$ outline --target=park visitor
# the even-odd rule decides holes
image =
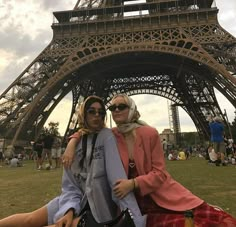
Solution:
[[[43,140],[43,144],[42,161],[42,165],[46,158],[47,158],[48,161],[50,166],[50,169],[52,169],[52,148],[54,140],[54,136],[48,132],[47,131],[45,135],[44,133]]]
[[[36,139],[36,140],[33,144],[33,150],[35,155],[36,153],[36,168],[39,170],[43,169],[42,168],[42,160],[43,144],[43,136],[41,133],[38,139]]]
[[[209,124],[211,136],[211,141],[213,144],[214,151],[215,151],[218,156],[218,160],[219,159],[221,164],[224,166],[226,165],[225,158],[226,148],[224,140],[224,126],[222,120],[219,116],[217,116],[213,118],[213,119]],[[219,165],[219,163],[216,164]]]
[[[186,155],[183,149],[180,149],[179,154],[178,152],[177,160],[182,160],[180,161],[185,160],[186,160]]]
[[[60,168],[61,164],[61,160],[62,148],[62,142],[60,137],[59,136],[55,136],[54,141],[52,147],[52,159],[55,160],[55,168]]]
[[[125,95],[117,95],[112,100],[112,104],[110,108],[113,119],[118,126],[112,130],[116,137],[121,158],[127,174],[130,178],[134,179],[136,188],[135,193],[141,210],[144,214],[148,214],[147,219],[147,227],[166,226],[184,226],[185,219],[183,213],[188,210],[193,210],[194,214],[194,223],[196,227],[211,226],[236,226],[236,220],[228,214],[208,204],[193,194],[188,190],[173,179],[167,171],[165,167],[164,157],[159,134],[155,129],[142,123],[139,119],[140,115],[134,102],[131,98]],[[126,196],[125,190],[128,180],[124,180],[119,182],[115,191],[118,195]],[[120,111],[119,106],[125,105],[128,107]]]
[[[118,127],[113,128],[113,132],[116,138],[121,159],[127,175],[129,179],[121,179],[117,181],[113,190],[116,196],[121,199],[129,192],[134,191],[137,200],[140,208],[143,214],[147,214],[147,220],[146,227],[169,227],[175,226],[182,227],[185,223],[185,215],[186,211],[192,210],[194,217],[194,223],[195,227],[218,227],[222,226],[227,227],[231,227],[236,226],[236,219],[222,210],[214,206],[208,204],[198,197],[193,194],[187,189],[173,179],[167,171],[165,166],[165,162],[162,145],[157,130],[149,126],[144,122],[139,120],[140,115],[134,102],[131,98],[123,94],[119,94],[112,99],[112,103],[109,109],[112,113],[112,117]],[[73,150],[66,150],[65,157],[72,157]],[[74,134],[74,139],[80,140],[80,133]],[[129,181],[132,180],[133,184]]]
[[[62,180],[62,191],[61,195],[53,199],[46,205],[33,212],[13,215],[1,220],[0,221],[0,227],[41,227],[56,223],[56,227],[71,227],[74,216],[77,216],[84,207],[89,207],[93,215],[97,222],[104,222],[113,219],[117,214],[117,206],[121,209],[129,208],[133,214],[135,225],[139,227],[145,226],[145,218],[141,214],[133,192],[127,193],[127,195],[120,200],[112,193],[111,189],[115,182],[119,179],[127,178],[118,152],[114,136],[110,129],[105,128],[105,117],[106,119],[105,105],[99,97],[95,96],[89,96],[83,103],[80,108],[79,117],[79,132],[82,137],[76,149],[76,157],[73,162],[71,168],[64,169]]]
[[[22,167],[23,165],[22,160],[19,160],[16,154],[11,160],[10,158],[9,165],[9,166],[13,168],[14,167]]]

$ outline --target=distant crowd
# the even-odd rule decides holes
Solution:
[[[187,160],[194,156],[197,156],[201,158],[205,158],[209,164],[214,164],[219,167],[220,165],[225,166],[229,164],[236,165],[236,144],[232,138],[226,138],[223,121],[219,116],[215,117],[209,118],[209,126],[211,137],[208,146],[204,145],[188,146],[184,148],[168,149],[167,142],[164,138],[162,144],[164,152],[166,159],[171,161],[176,160]]]
[[[31,149],[26,152],[22,150],[23,151],[17,152],[17,155],[15,151],[10,152],[6,157],[3,152],[4,151],[0,151],[0,166],[4,165],[8,165],[11,167],[22,167],[23,165],[23,161],[26,160],[34,160],[36,164],[36,169],[38,170],[47,169],[60,168],[61,164],[61,156],[63,151],[62,144],[62,140],[60,136],[56,136],[48,133],[46,134],[41,134],[37,140],[31,142]],[[55,161],[55,165],[53,165],[53,160]]]

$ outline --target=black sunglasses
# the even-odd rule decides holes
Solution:
[[[112,105],[109,107],[108,108],[111,112],[115,111],[117,109],[120,111],[124,110],[129,107],[127,106],[129,105],[123,104],[119,104],[117,105]]]
[[[104,117],[106,114],[106,112],[102,110],[97,110],[93,108],[89,108],[87,111],[88,114],[94,115],[98,114],[100,116]]]

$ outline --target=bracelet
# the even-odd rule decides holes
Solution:
[[[133,192],[136,188],[135,179],[133,178],[132,177],[133,185]]]

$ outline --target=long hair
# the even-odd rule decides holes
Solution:
[[[103,101],[100,97],[96,96],[90,96],[85,99],[85,100],[81,105],[79,110],[78,119],[79,128],[78,132],[82,135],[82,156],[79,162],[79,165],[81,169],[83,166],[84,160],[86,156],[87,150],[87,138],[88,134],[93,133],[95,133],[93,137],[93,142],[92,140],[93,145],[92,146],[92,150],[89,164],[91,164],[93,153],[94,148],[97,135],[98,131],[92,131],[89,127],[87,123],[86,118],[87,111],[93,103],[98,102],[101,106],[103,111],[106,112],[105,105]],[[105,122],[106,120],[106,115],[102,116],[103,124],[102,128],[106,126]]]

